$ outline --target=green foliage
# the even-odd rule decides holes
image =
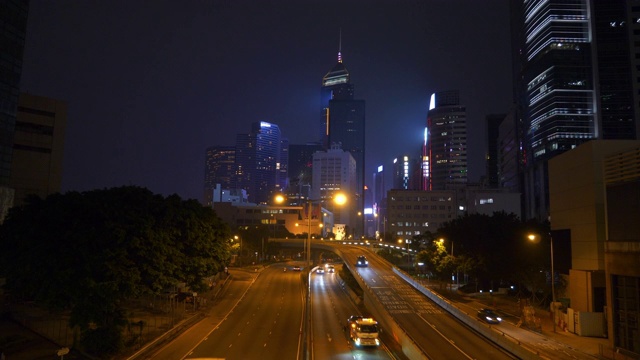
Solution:
[[[184,282],[195,291],[202,291],[205,278],[222,270],[230,257],[228,247],[229,231],[211,209],[203,207],[195,200],[184,201],[175,195],[165,198],[140,187],[122,187],[81,193],[75,192],[51,195],[45,199],[30,198],[26,205],[11,209],[0,229],[0,255],[7,281],[5,287],[12,295],[25,300],[33,300],[55,310],[71,310],[70,326],[80,326],[87,345],[100,352],[118,348],[119,339],[114,335],[127,323],[121,306],[127,299],[147,293],[156,293],[178,282]],[[111,343],[103,346],[101,340]]]
[[[402,255],[401,251],[387,248],[383,248],[383,249],[378,250],[377,255],[385,259],[386,260],[390,263],[396,265],[400,265],[402,262]]]

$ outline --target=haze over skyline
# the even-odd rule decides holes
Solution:
[[[342,31],[342,56],[355,88],[355,98],[366,100],[366,184],[377,165],[390,166],[393,158],[403,154],[416,155],[422,139],[431,92],[459,89],[462,104],[467,106],[469,160],[469,180],[476,181],[484,174],[485,118],[487,114],[507,112],[512,102],[508,0],[403,1],[275,1],[190,1],[178,4],[171,1],[139,2],[95,1],[31,2],[22,76],[21,91],[67,101],[68,111],[62,191],[79,191],[134,184],[165,195],[176,193],[184,198],[202,199],[205,148],[214,145],[234,145],[236,134],[249,132],[251,122],[268,121],[277,124],[292,145],[316,140],[314,131],[320,118],[320,80],[337,62],[339,35]]]

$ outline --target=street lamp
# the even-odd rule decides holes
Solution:
[[[307,209],[308,231],[307,236],[307,240],[304,248],[306,249],[306,262],[308,269],[311,264],[311,227],[312,205],[315,203],[320,203],[324,201],[323,199],[306,199]],[[334,193],[332,199],[335,204],[342,206],[347,202],[347,198],[344,194],[340,193]],[[284,196],[278,194],[275,199],[276,203],[280,203],[284,201]]]
[[[237,242],[239,239],[239,246],[240,244],[239,251],[239,262],[240,262],[242,254],[242,238],[237,235],[234,235],[234,238]]]
[[[550,247],[551,274],[551,282],[552,304],[552,313],[553,331],[556,332],[556,310],[555,305],[556,301],[555,292],[555,283],[554,260],[554,254],[553,237],[549,231]],[[532,242],[537,242],[537,236],[534,234],[530,234],[526,237]]]

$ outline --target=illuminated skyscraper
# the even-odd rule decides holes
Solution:
[[[422,164],[429,169],[429,190],[445,190],[451,185],[465,185],[467,181],[467,142],[466,119],[466,108],[459,103],[459,91],[444,91],[432,94],[428,113],[427,124],[428,134],[426,142],[427,156],[429,160],[428,165]]]
[[[365,100],[354,100],[354,87],[350,82],[350,75],[343,63],[340,44],[337,63],[323,78],[321,90],[322,112],[322,119],[321,123],[324,130],[322,141],[326,149],[338,146],[352,155],[356,163],[356,188],[354,196],[356,208],[363,212],[364,207],[365,149]],[[356,235],[362,234],[363,228],[363,223],[357,225]]]
[[[637,45],[640,40],[638,19],[640,15],[640,10],[635,1],[623,0],[602,1],[582,0],[568,2],[560,0],[531,0],[512,3],[514,16],[519,16],[513,23],[521,26],[514,29],[515,43],[520,45],[513,53],[519,54],[517,76],[522,80],[515,96],[521,105],[525,160],[525,217],[547,219],[549,214],[548,193],[548,160],[592,139],[637,139],[639,132],[640,104]]]
[[[282,142],[280,130],[277,125],[262,121],[252,124],[251,132],[247,134],[238,134],[236,144],[236,186],[247,191],[248,200],[253,203],[264,204],[268,203],[271,199],[275,191],[279,190],[279,185],[277,181],[282,174],[278,173],[278,166],[282,155],[281,146]]]

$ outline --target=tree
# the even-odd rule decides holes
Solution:
[[[511,283],[519,283],[523,280],[522,273],[529,265],[538,261],[531,258],[531,250],[527,246],[525,235],[532,224],[521,222],[516,215],[503,212],[496,212],[491,216],[479,214],[466,215],[446,223],[438,230],[438,236],[454,246],[457,270],[474,275],[481,283],[497,285]]]
[[[45,199],[30,197],[24,206],[11,208],[0,230],[0,254],[6,279],[5,288],[16,298],[35,301],[53,310],[70,310],[70,326],[80,326],[84,348],[98,356],[118,351],[122,345],[122,329],[126,322],[123,307],[126,299],[148,293],[156,293],[178,281],[183,281],[195,290],[202,289],[204,278],[220,271],[228,260],[229,253],[226,241],[229,237],[228,229],[212,211],[193,200],[183,201],[176,195],[164,198],[140,187],[122,187],[109,189],[51,195]]]

